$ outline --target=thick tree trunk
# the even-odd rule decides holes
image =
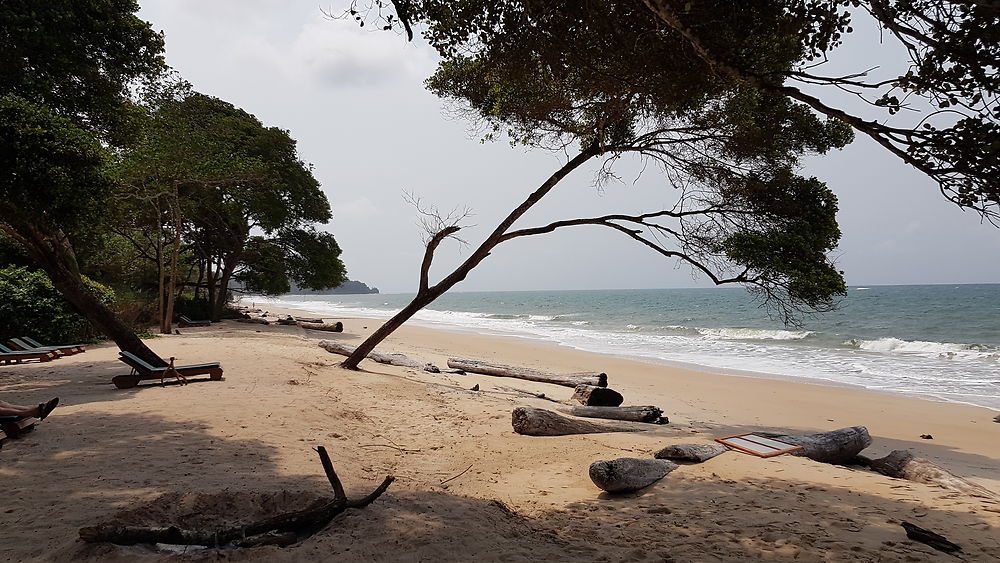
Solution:
[[[417,312],[435,299],[438,295],[427,294],[419,294],[405,307],[381,326],[356,348],[354,352],[340,365],[347,369],[358,369],[361,360],[369,356],[374,350],[376,346],[408,320]]]
[[[614,407],[592,406],[578,406],[573,405],[556,407],[559,412],[580,417],[609,419],[636,422],[663,424],[667,422],[662,416],[662,410],[654,406],[636,406]]]
[[[935,485],[969,495],[1000,501],[1000,494],[994,492],[968,480],[958,476],[926,459],[916,457],[904,450],[894,450],[886,457],[872,460],[862,458],[872,469],[887,476],[909,480],[922,483]]]
[[[608,492],[615,493],[625,493],[637,491],[650,485],[661,479],[670,472],[678,468],[678,465],[670,461],[660,459],[620,458],[613,460],[600,460],[593,462],[589,468],[589,475],[595,485]]]
[[[79,270],[73,248],[66,235],[59,228],[51,232],[44,231],[40,225],[10,222],[0,226],[22,244],[47,274],[55,287],[79,314],[84,316],[102,332],[116,343],[121,350],[133,353],[152,365],[160,367],[168,365],[146,346],[129,327],[124,324],[120,319],[97,298],[84,282]]]
[[[586,406],[616,407],[621,405],[624,399],[620,393],[609,388],[583,384],[576,387],[573,395],[570,400]]]
[[[607,386],[607,375],[603,373],[595,374],[550,374],[527,368],[510,366],[499,364],[492,364],[476,360],[450,358],[447,363],[449,367],[462,370],[468,372],[501,377],[515,378],[538,382],[548,383],[576,388],[581,385],[588,385],[602,387]]]
[[[866,428],[862,426],[856,426],[810,435],[794,436],[778,435],[758,433],[763,436],[775,437],[780,440],[803,447],[803,450],[791,454],[807,457],[816,461],[827,463],[842,464],[852,461],[860,452],[871,444],[872,440]]]
[[[528,407],[518,407],[512,411],[512,425],[515,432],[519,434],[534,436],[557,436],[579,434],[619,432],[635,432],[641,430],[635,427],[606,424],[599,424],[581,420],[568,418],[547,410]]]
[[[363,508],[379,497],[395,479],[391,476],[386,477],[382,484],[367,496],[356,500],[349,500],[324,448],[320,446],[317,450],[334,491],[334,499],[316,508],[286,513],[244,526],[218,530],[186,530],[175,527],[136,527],[107,525],[81,528],[78,533],[82,541],[91,543],[106,542],[122,545],[133,545],[143,543],[165,543],[181,545],[197,545],[213,547],[239,543],[243,546],[267,544],[282,544],[288,533],[296,534],[295,541],[312,535],[323,528],[338,514],[349,508]]]
[[[213,303],[211,320],[214,322],[219,322],[228,300],[229,295],[228,288],[235,267],[235,263],[231,262],[229,263],[224,263],[219,279],[215,303]]]
[[[169,282],[166,292],[166,302],[161,323],[161,333],[169,335],[172,331],[172,322],[176,297],[177,279],[180,255],[181,237],[181,219],[179,211],[175,205],[171,205],[174,225],[174,236],[171,251],[171,262]]]

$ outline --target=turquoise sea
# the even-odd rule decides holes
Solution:
[[[737,288],[636,290],[461,292],[447,293],[409,322],[442,328],[467,329],[524,338],[540,339],[579,349],[658,363],[695,365],[706,371],[755,377],[805,378],[819,383],[857,385],[869,389],[1000,409],[1000,284],[852,287],[837,311],[804,317],[802,327],[787,327],[773,320],[745,290]],[[405,294],[378,294],[370,295],[287,295],[269,302],[335,317],[355,316],[388,318],[413,296]]]

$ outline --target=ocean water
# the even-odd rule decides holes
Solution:
[[[583,350],[659,363],[694,365],[711,372],[761,377],[802,378],[821,383],[859,386],[874,390],[1000,409],[1000,284],[852,287],[837,311],[807,316],[802,327],[787,327],[775,321],[744,290],[737,288],[636,290],[476,292],[449,292],[411,319],[410,323],[456,329],[468,329],[515,337],[540,339]],[[409,301],[411,294],[377,294],[373,295],[287,295],[267,302],[336,317],[360,316],[387,319]]]

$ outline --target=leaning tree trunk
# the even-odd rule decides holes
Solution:
[[[506,232],[515,222],[571,172],[601,152],[600,146],[592,145],[582,151],[553,174],[502,221],[480,246],[457,268],[449,275],[433,286],[428,283],[429,271],[435,250],[444,239],[454,234],[460,229],[456,226],[447,227],[434,234],[427,244],[421,268],[418,293],[411,302],[367,338],[340,366],[349,369],[358,369],[358,365],[380,343],[421,309],[460,282],[480,263],[491,253],[492,249],[505,240]]]
[[[123,323],[86,285],[80,273],[74,250],[67,236],[61,229],[45,230],[41,227],[27,222],[17,222],[5,219],[8,224],[0,226],[22,244],[47,274],[55,287],[77,312],[81,314],[118,345],[121,350],[133,353],[152,365],[159,367],[166,366],[165,362],[145,345],[128,326]]]

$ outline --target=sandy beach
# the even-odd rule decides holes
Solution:
[[[152,561],[156,560],[309,561],[734,561],[767,560],[830,561],[934,561],[950,557],[907,538],[899,524],[907,520],[959,543],[966,561],[1000,560],[1000,503],[939,488],[788,455],[765,459],[731,451],[702,464],[685,465],[639,493],[614,496],[601,492],[586,474],[593,460],[647,456],[672,443],[709,443],[714,437],[759,430],[803,434],[863,424],[875,440],[865,454],[875,458],[905,448],[993,491],[1000,491],[1000,427],[992,410],[829,386],[709,374],[586,353],[536,341],[404,326],[378,348],[444,367],[449,357],[466,357],[557,372],[603,371],[628,404],[660,406],[671,422],[641,432],[549,437],[520,436],[511,430],[511,410],[518,406],[553,407],[523,391],[567,400],[573,389],[506,378],[444,374],[364,362],[362,372],[339,369],[340,359],[316,345],[323,338],[356,344],[381,323],[371,319],[344,319],[344,333],[332,334],[285,326],[224,322],[146,341],[155,352],[183,364],[220,361],[226,380],[162,386],[153,381],[129,390],[115,390],[110,377],[128,373],[112,343],[89,347],[88,352],[46,363],[0,367],[0,400],[31,404],[59,395],[62,404],[28,436],[6,442],[0,454],[2,483],[0,561]],[[219,528],[298,508],[332,494],[314,447],[326,446],[350,497],[364,496],[390,474],[397,478],[384,495],[365,509],[347,511],[314,536],[294,546],[170,554],[144,547],[79,542],[78,528],[108,522]]]

